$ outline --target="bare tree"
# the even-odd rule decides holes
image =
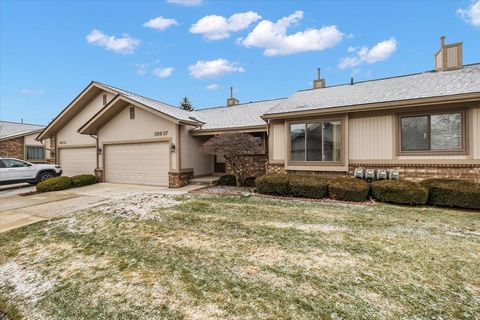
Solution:
[[[243,186],[247,177],[249,164],[251,164],[254,160],[248,155],[253,155],[262,152],[262,149],[259,143],[252,135],[244,133],[223,133],[225,134],[220,134],[213,137],[204,143],[201,148],[201,152],[216,155],[222,155],[225,159],[226,164],[228,164],[232,170],[236,178],[237,186]]]

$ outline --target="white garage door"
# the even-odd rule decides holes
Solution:
[[[63,176],[70,176],[82,174],[94,174],[94,170],[96,166],[96,156],[95,147],[87,147],[83,148],[59,148],[59,161],[63,171]]]
[[[105,148],[105,182],[138,184],[151,185],[168,186],[169,158],[169,144],[166,142],[157,142],[155,143],[141,143],[129,144],[107,145]]]

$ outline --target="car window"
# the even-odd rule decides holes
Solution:
[[[17,168],[26,167],[28,166],[27,163],[24,162],[19,160],[11,159],[3,159],[3,161],[5,164],[7,168]]]
[[[0,168],[6,168],[6,166],[4,162],[2,161],[4,160],[0,160]]]

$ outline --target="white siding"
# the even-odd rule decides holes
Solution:
[[[393,158],[393,116],[389,115],[384,116],[380,116],[349,119],[349,160],[389,160]]]

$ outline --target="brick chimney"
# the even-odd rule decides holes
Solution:
[[[459,69],[463,68],[463,44],[462,42],[450,44],[445,45],[445,36],[441,36],[440,41],[440,47],[435,54],[435,71],[443,71]]]
[[[227,105],[228,107],[237,105],[239,104],[239,100],[235,99],[233,96],[233,87],[230,87],[230,98],[227,99]]]
[[[326,84],[325,79],[321,79],[320,70],[320,68],[317,68],[317,79],[315,80],[313,80],[313,88],[316,89],[321,88],[325,88]]]

